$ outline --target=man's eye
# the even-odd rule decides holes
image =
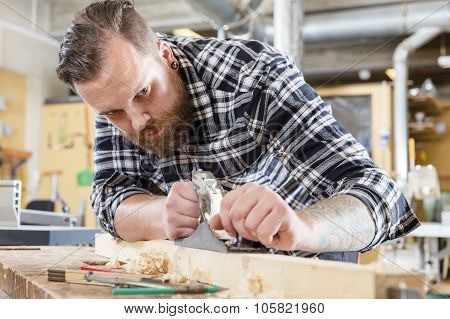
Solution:
[[[138,96],[144,96],[148,93],[149,89],[149,86],[147,86],[141,90],[137,95]]]
[[[109,116],[113,116],[118,114],[118,111],[112,111],[110,112],[109,112],[105,115]]]

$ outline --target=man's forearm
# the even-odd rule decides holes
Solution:
[[[163,229],[162,216],[164,209],[164,203],[165,197],[160,197],[143,194],[131,196],[122,202],[117,209],[114,219],[114,223],[115,229],[119,236],[125,240],[130,241],[134,241],[158,239],[163,239],[166,237]]]
[[[347,195],[337,195],[314,204],[299,213],[299,218],[306,224],[310,234],[308,242],[302,244],[301,250],[316,252],[351,251],[358,251],[368,246],[373,239],[375,234],[375,225],[366,206],[360,200],[353,196]]]

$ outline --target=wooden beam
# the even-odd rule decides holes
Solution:
[[[9,247],[0,246],[0,291],[4,292],[8,298],[32,299],[55,298],[60,299],[75,298],[80,299],[93,298],[97,299],[112,298],[111,287],[104,287],[88,285],[71,284],[60,282],[49,282],[47,279],[47,272],[48,268],[78,269],[79,270],[83,260],[98,261],[104,261],[94,255],[94,250],[90,247],[64,246],[41,246],[43,247],[31,246]],[[135,296],[139,298],[146,296]]]
[[[422,275],[410,273],[398,268],[380,269],[370,265],[361,265],[288,256],[264,254],[226,254],[177,246],[171,241],[162,240],[132,243],[123,241],[115,241],[108,233],[96,236],[95,254],[124,262],[132,260],[138,260],[143,252],[149,257],[153,253],[166,253],[169,265],[169,273],[174,273],[199,282],[218,285],[229,289],[229,297],[294,298],[387,298],[387,288],[391,287],[406,286],[417,290],[423,297],[424,289],[424,279]]]

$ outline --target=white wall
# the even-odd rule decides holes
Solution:
[[[58,79],[55,72],[58,61],[59,42],[41,31],[32,31],[31,24],[26,20],[31,18],[31,0],[2,0],[8,5],[12,7],[26,18],[21,16],[0,3],[0,67],[26,76],[28,88],[27,94],[26,133],[26,149],[34,153],[27,163],[28,189],[27,199],[33,198],[36,184],[34,177],[39,167],[39,150],[41,137],[40,133],[41,111],[46,97],[64,96],[68,94],[68,90]],[[49,25],[39,17],[36,22],[43,27]]]

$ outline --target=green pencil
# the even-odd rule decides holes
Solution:
[[[148,295],[167,294],[192,294],[211,293],[215,293],[224,289],[217,286],[209,286],[197,285],[193,286],[192,285],[188,286],[183,286],[160,288],[142,288],[138,287],[128,288],[112,288],[112,294],[119,295],[150,294]]]

